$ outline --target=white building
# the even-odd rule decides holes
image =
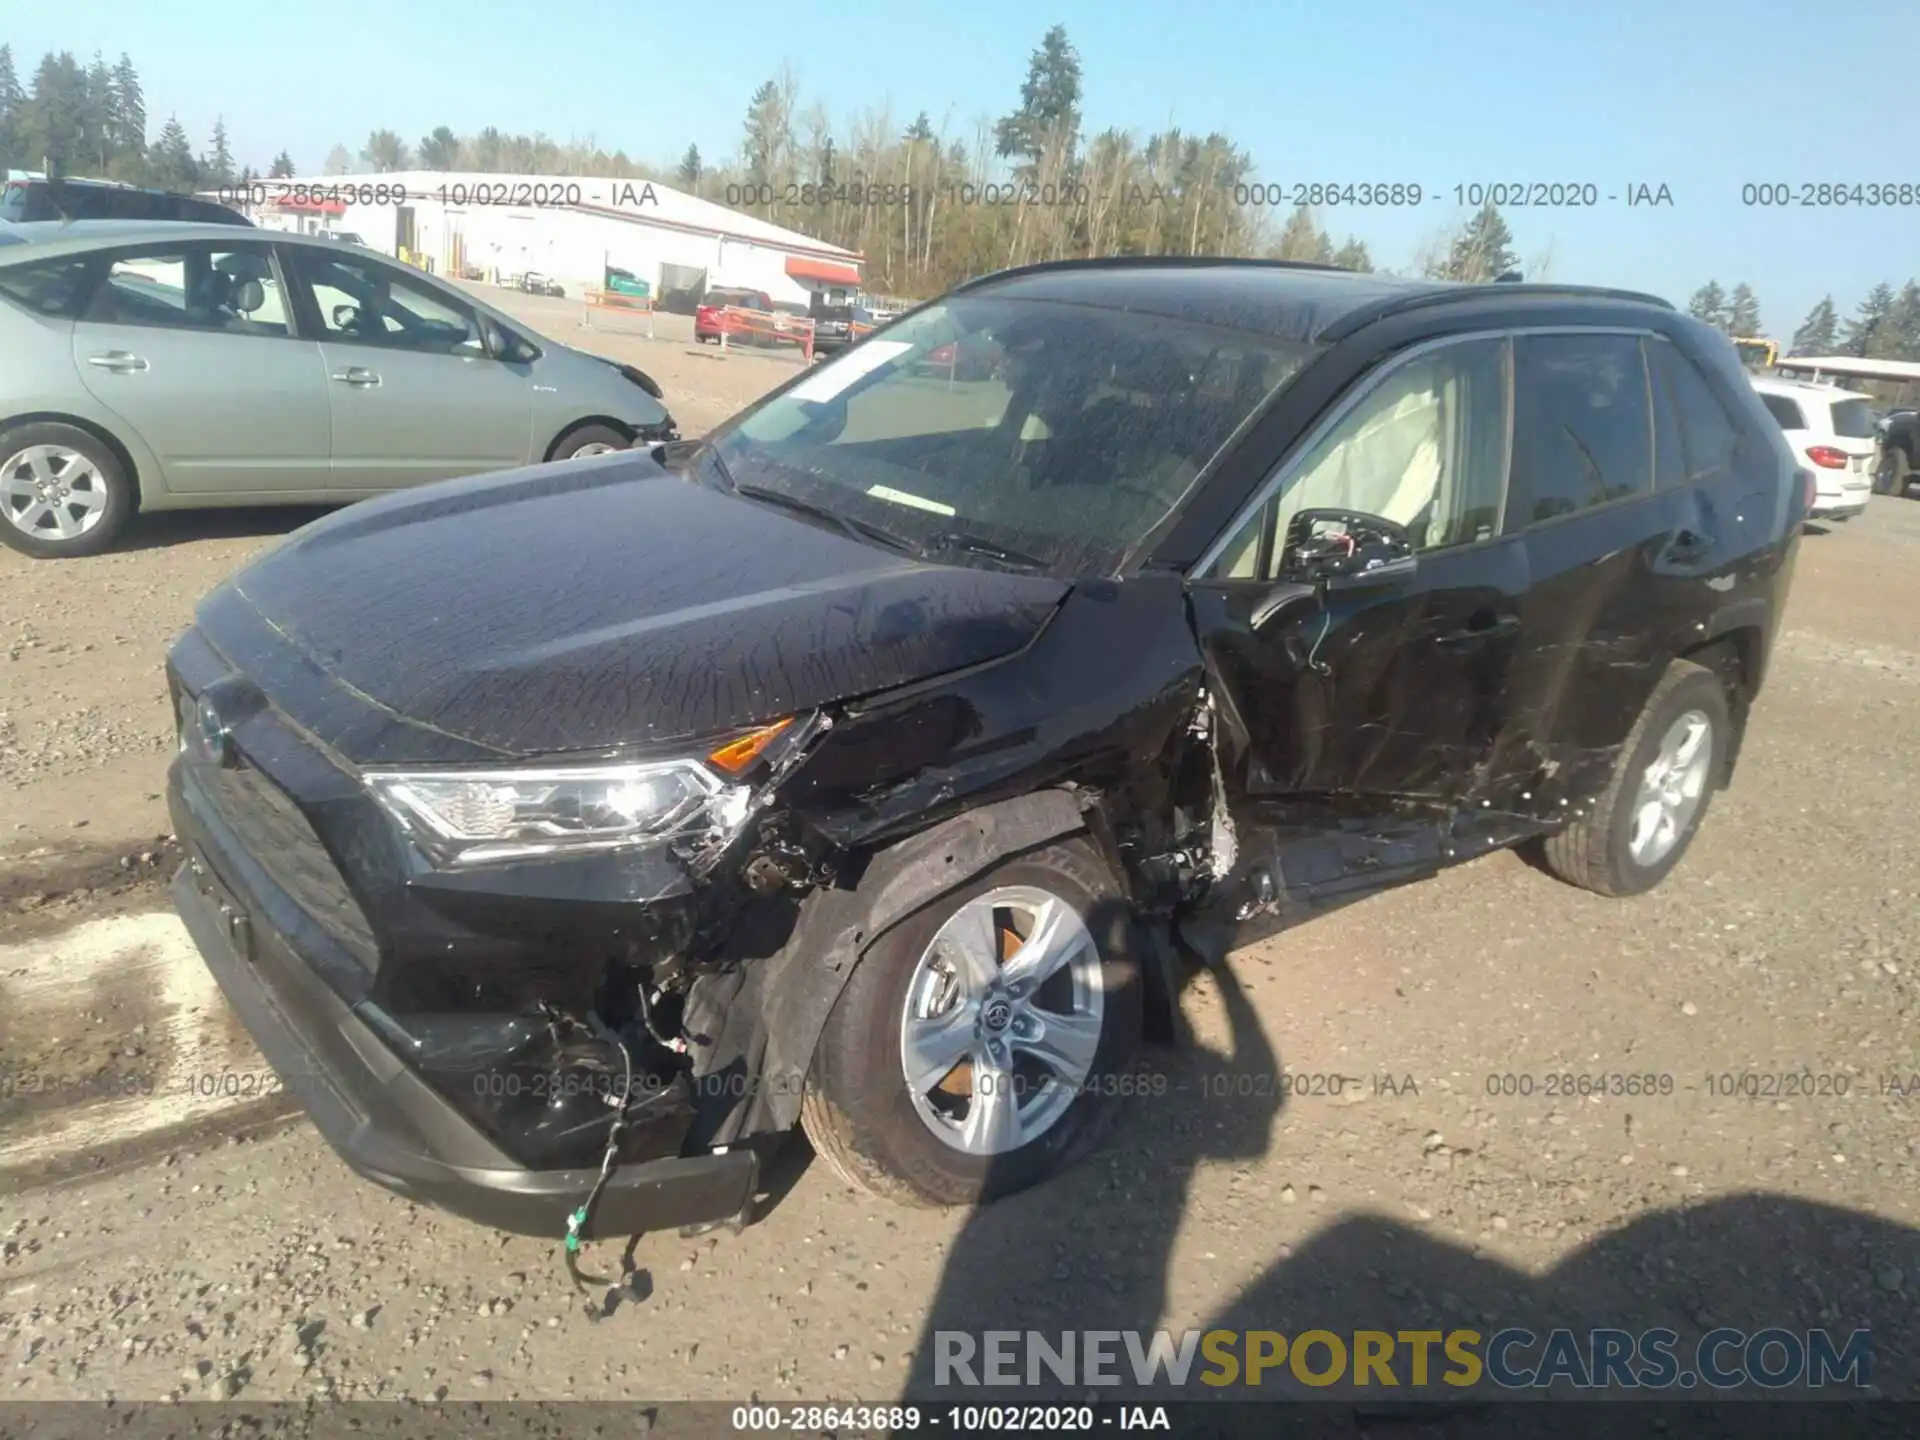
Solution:
[[[656,299],[723,286],[760,289],[777,302],[804,305],[814,291],[858,290],[860,254],[651,182],[600,177],[411,172],[260,181],[246,210],[264,228],[355,235],[368,246],[452,277],[499,278],[535,271],[559,280],[570,296],[602,284],[607,268],[619,268],[648,283]]]

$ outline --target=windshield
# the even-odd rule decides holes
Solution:
[[[963,296],[926,308],[828,362],[719,432],[713,443],[730,478],[743,487],[767,487],[904,538],[944,559],[994,564],[993,547],[1063,575],[1110,573],[1182,497],[1237,428],[1304,364],[1312,349],[1266,336],[1066,303]]]

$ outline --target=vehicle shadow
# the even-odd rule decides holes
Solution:
[[[152,550],[216,539],[276,538],[284,536],[334,511],[338,506],[306,505],[227,507],[137,513],[112,549],[116,552]]]
[[[1567,1378],[1544,1391],[1500,1387],[1490,1370],[1469,1393],[1440,1379],[1451,1367],[1436,1343],[1426,1388],[1412,1394],[1411,1348],[1401,1342],[1388,1369],[1398,1387],[1354,1388],[1349,1364],[1334,1387],[1304,1384],[1282,1360],[1249,1389],[1242,1369],[1226,1382],[1200,1351],[1184,1385],[1136,1384],[1124,1338],[1111,1341],[1113,1385],[1069,1384],[1028,1359],[1024,1337],[1011,1348],[1018,1385],[973,1383],[941,1360],[965,1346],[938,1336],[961,1331],[971,1340],[975,1375],[984,1383],[985,1331],[1040,1331],[1055,1351],[1066,1332],[1138,1330],[1145,1345],[1156,1329],[1280,1332],[1328,1331],[1351,1347],[1355,1331],[1478,1331],[1482,1361],[1494,1333],[1517,1326],[1539,1337],[1506,1350],[1512,1374],[1540,1367],[1551,1331],[1569,1329],[1588,1364],[1591,1330],[1674,1331],[1675,1377],[1661,1390],[1611,1390],[1608,1397],[1695,1403],[1631,1414],[1596,1405],[1560,1417],[1552,1433],[1688,1433],[1707,1397],[1811,1401],[1811,1405],[1715,1406],[1713,1434],[1916,1434],[1914,1407],[1843,1406],[1871,1395],[1920,1403],[1920,1231],[1867,1213],[1778,1194],[1744,1193],[1652,1210],[1583,1244],[1546,1273],[1536,1273],[1390,1216],[1360,1213],[1338,1220],[1280,1258],[1199,1324],[1167,1318],[1186,1268],[1205,1263],[1210,1237],[1248,1242],[1230,1205],[1213,1214],[1187,1214],[1192,1177],[1202,1164],[1236,1166],[1232,1184],[1259,1188],[1284,1087],[1219,1083],[1219,1075],[1281,1074],[1276,1052],[1227,964],[1209,967],[1232,1038],[1224,1054],[1197,1045],[1171,1060],[1167,1098],[1136,1102],[1106,1146],[1054,1181],[966,1215],[923,1323],[903,1395],[921,1403],[1019,1404],[1133,1400],[1316,1399],[1341,1433],[1439,1434],[1421,1426],[1444,1417],[1447,1435],[1541,1435],[1540,1412],[1510,1399],[1580,1396]],[[1754,1334],[1824,1330],[1843,1354],[1854,1331],[1870,1331],[1868,1371],[1818,1391],[1804,1388],[1712,1390],[1702,1373],[1691,1387],[1675,1382],[1694,1371],[1702,1336],[1723,1326]],[[1315,1346],[1305,1373],[1324,1375],[1331,1352]],[[1723,1368],[1743,1363],[1738,1345],[1712,1352]],[[1374,1427],[1383,1404],[1399,1417],[1385,1432]],[[1788,1352],[1775,1347],[1761,1363],[1778,1369]],[[1561,1428],[1566,1421],[1591,1419],[1600,1429]],[[1729,1410],[1743,1413],[1740,1426],[1725,1428]]]

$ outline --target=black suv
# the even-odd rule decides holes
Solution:
[[[1089,1144],[1145,1034],[1176,1034],[1171,1000],[1190,952],[1491,850],[1533,841],[1560,876],[1608,896],[1646,891],[1675,867],[1731,768],[1770,654],[1811,492],[1724,337],[1646,295],[1543,285],[1448,286],[1267,262],[1148,259],[1041,265],[975,280],[771,394],[702,441],[436,485],[359,504],[309,526],[208,597],[169,660],[182,738],[169,799],[190,858],[174,890],[187,926],[262,1049],[350,1165],[393,1190],[525,1233],[616,1234],[747,1214],[766,1150],[797,1122],[854,1185],[909,1201],[961,1203],[1023,1188]],[[995,358],[968,370],[920,363],[946,346]]]
[[[122,219],[227,224],[252,228],[253,222],[232,207],[210,200],[161,190],[100,180],[38,178],[8,181],[0,191],[0,220],[16,223],[73,220]]]

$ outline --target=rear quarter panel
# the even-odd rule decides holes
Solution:
[[[162,508],[169,502],[157,461],[138,434],[93,398],[77,372],[73,356],[72,320],[33,314],[7,300],[0,300],[0,430],[35,420],[76,422],[111,437],[132,461],[144,508]]]

